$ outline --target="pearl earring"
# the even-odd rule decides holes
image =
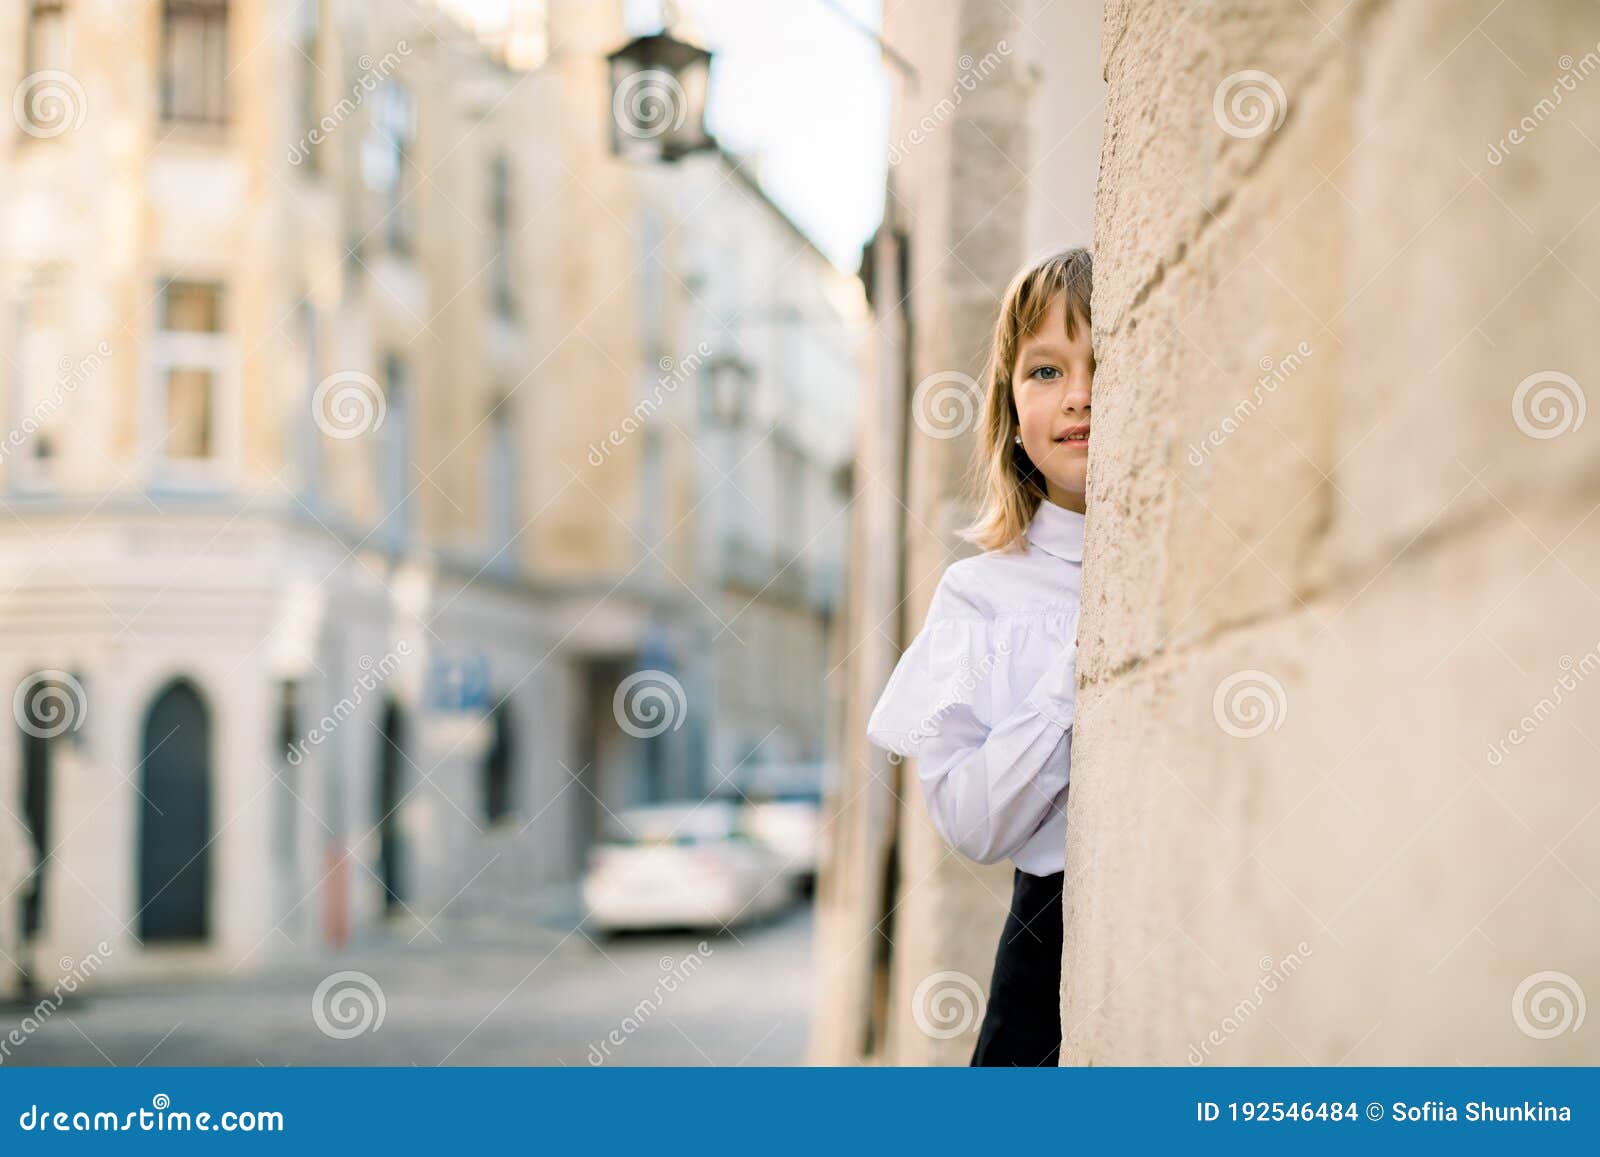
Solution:
[[[1014,435],[1014,443],[1018,445],[1022,445],[1022,440],[1019,432],[1019,434]]]

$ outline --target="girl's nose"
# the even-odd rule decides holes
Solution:
[[[1060,399],[1060,407],[1062,411],[1089,410],[1091,394],[1087,378],[1072,377],[1061,392]]]

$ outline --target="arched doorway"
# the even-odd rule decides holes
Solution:
[[[205,939],[209,933],[210,884],[209,846],[212,835],[211,794],[211,746],[209,713],[197,689],[188,680],[178,679],[159,692],[146,714],[141,741],[138,934],[142,942]]]
[[[513,808],[512,781],[515,765],[515,753],[513,731],[508,703],[502,702],[495,708],[491,718],[493,733],[491,744],[483,765],[483,807],[487,821],[492,824],[511,814]]]
[[[384,711],[378,757],[377,806],[379,837],[379,874],[384,890],[384,908],[386,913],[392,913],[402,908],[406,898],[405,857],[400,811],[405,795],[406,737],[403,711],[398,703],[389,701]]]

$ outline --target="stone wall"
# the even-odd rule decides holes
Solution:
[[[1109,91],[1095,219],[1096,409],[1068,858],[1063,1063],[1557,1063],[1600,1060],[1600,1024],[1578,1012],[1600,989],[1600,690],[1600,422],[1582,420],[1600,341],[1593,317],[1600,298],[1600,12],[1590,5],[1414,4],[1309,0],[1307,4],[1110,0],[1101,50]]]

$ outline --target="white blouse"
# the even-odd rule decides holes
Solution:
[[[953,848],[980,864],[1009,859],[1026,874],[1047,875],[1064,870],[1067,791],[1075,700],[1076,637],[1080,608],[1084,516],[1044,500],[1028,529],[1026,550],[992,551],[956,562],[946,570],[934,595],[925,625],[901,657],[870,718],[867,735],[874,744],[902,755],[916,755],[924,795],[934,826]]]

